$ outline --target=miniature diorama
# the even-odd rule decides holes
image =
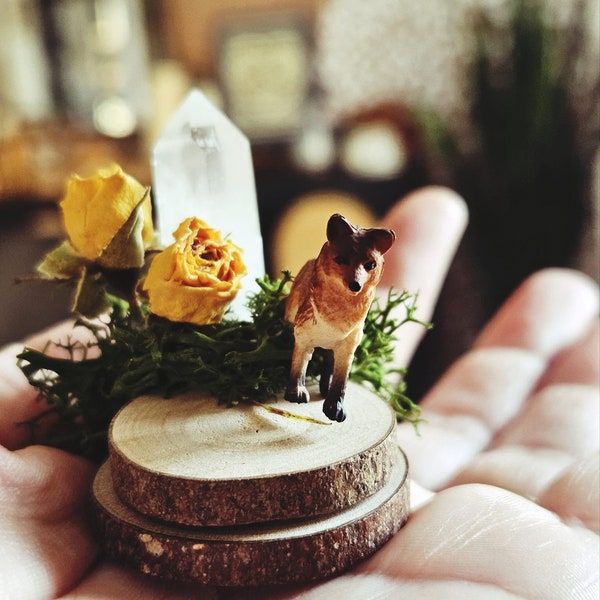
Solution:
[[[333,421],[343,422],[347,416],[343,404],[346,386],[354,355],[362,337],[365,318],[373,300],[383,269],[383,256],[391,247],[395,239],[394,231],[381,228],[359,228],[352,225],[340,214],[333,214],[327,223],[327,241],[323,246],[317,258],[307,262],[297,275],[288,297],[285,316],[293,324],[295,342],[289,383],[285,392],[286,400],[298,403],[308,402],[309,394],[305,385],[306,368],[316,346],[325,350],[319,388],[321,395],[325,397],[323,412]]]
[[[396,238],[390,229],[357,227],[335,213],[326,225],[327,238],[318,257],[308,262],[295,277],[285,271],[278,280],[265,275],[248,140],[199,92],[194,90],[176,114],[155,147],[153,203],[160,230],[154,230],[149,191],[115,164],[88,178],[72,177],[61,205],[68,239],[47,255],[37,269],[42,278],[73,284],[76,327],[85,329],[86,343],[74,337],[49,343],[43,352],[25,348],[18,358],[21,369],[49,408],[43,413],[45,442],[89,458],[100,465],[93,486],[93,516],[100,544],[108,556],[143,573],[167,579],[220,586],[251,586],[314,581],[341,573],[372,554],[405,524],[409,510],[407,461],[394,437],[397,418],[418,422],[419,410],[404,393],[403,381],[390,381],[402,371],[392,360],[397,328],[414,318],[416,295],[390,290],[384,307],[375,295],[385,256]],[[309,359],[315,348],[324,349],[320,365]],[[27,423],[34,435],[39,422]]]

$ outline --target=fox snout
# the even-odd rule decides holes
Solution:
[[[360,292],[367,283],[371,279],[368,272],[365,272],[359,267],[346,280],[347,287],[351,292],[356,293]]]
[[[354,293],[358,293],[366,287],[371,287],[377,284],[381,274],[381,261],[371,256],[366,262],[362,260],[356,265],[347,265],[344,269],[344,265],[340,265],[342,272],[342,277],[348,289]]]

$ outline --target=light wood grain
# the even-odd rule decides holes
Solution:
[[[108,463],[101,468],[94,482],[93,490],[99,531],[105,551],[121,563],[130,565],[144,573],[169,579],[221,586],[251,586],[310,581],[336,575],[372,554],[400,529],[407,519],[409,508],[408,468],[404,455],[400,453],[386,484],[373,494],[351,507],[326,517],[248,526],[191,528],[164,524],[141,515],[123,503],[114,492]]]
[[[122,501],[146,516],[180,524],[195,526],[241,524],[310,517],[338,512],[363,500],[376,492],[389,481],[393,465],[398,461],[398,449],[394,438],[395,415],[386,403],[362,386],[349,384],[345,400],[348,416],[345,422],[321,425],[278,416],[258,406],[222,407],[212,398],[190,395],[169,399],[147,396],[136,399],[121,410],[112,422],[109,436],[110,464],[115,491]],[[272,406],[329,422],[321,413],[322,401],[316,400],[304,405],[295,405],[282,400]],[[312,398],[319,398],[318,392],[312,389]]]

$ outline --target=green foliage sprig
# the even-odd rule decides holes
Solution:
[[[593,181],[600,125],[597,113],[600,102],[600,69],[588,67],[592,40],[598,32],[589,35],[587,1],[573,0],[564,16],[571,15],[561,25],[553,24],[547,13],[549,3],[532,0],[508,0],[497,13],[502,13],[504,18],[491,18],[494,8],[481,5],[473,13],[473,30],[464,34],[474,36],[474,53],[465,74],[471,90],[470,124],[465,139],[453,132],[454,126],[435,114],[415,108],[415,116],[422,128],[437,177],[435,182],[450,186],[464,197],[469,207],[470,225],[467,235],[467,246],[472,252],[467,267],[481,284],[473,287],[485,290],[476,301],[482,323],[528,274],[549,266],[570,266],[578,252],[586,221],[594,212]]]
[[[406,393],[406,383],[404,379],[408,369],[395,364],[394,351],[397,340],[397,331],[404,324],[410,322],[416,323],[430,330],[433,324],[416,319],[418,295],[405,291],[399,292],[389,289],[385,304],[376,298],[366,318],[363,338],[355,353],[350,379],[359,383],[369,385],[393,407],[399,419],[417,423],[420,418],[420,409]],[[404,317],[397,316],[395,310],[401,306],[404,310]]]
[[[40,399],[48,404],[48,411],[26,423],[35,435],[40,419],[52,414],[50,431],[45,433],[47,443],[99,461],[106,455],[106,439],[109,423],[115,414],[126,402],[144,393],[155,393],[168,398],[192,390],[203,391],[228,407],[245,402],[266,402],[282,392],[287,382],[294,342],[291,326],[284,320],[284,311],[291,275],[285,271],[281,279],[272,280],[268,276],[257,281],[261,290],[249,297],[248,304],[252,320],[242,321],[226,318],[214,325],[197,326],[173,322],[149,315],[145,326],[140,328],[137,316],[131,316],[128,303],[114,296],[108,296],[112,307],[111,318],[107,324],[80,318],[75,325],[89,329],[95,340],[87,345],[75,340],[59,346],[68,352],[66,358],[57,358],[47,353],[27,348],[18,356],[19,365],[29,381],[38,390]],[[419,408],[406,396],[404,381],[392,382],[389,376],[405,374],[393,363],[393,349],[398,328],[408,321],[419,322],[415,317],[416,295],[390,291],[385,306],[375,301],[368,315],[362,343],[357,350],[351,379],[370,386],[393,406],[400,418],[415,422],[419,420]],[[318,356],[309,369],[309,376],[319,373]],[[405,308],[404,317],[393,316],[399,305]]]

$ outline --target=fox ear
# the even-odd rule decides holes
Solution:
[[[370,245],[382,255],[386,253],[390,249],[396,238],[394,231],[389,229],[379,228],[375,228],[368,230],[367,234]]]
[[[327,240],[334,243],[345,237],[351,236],[356,230],[342,215],[336,213],[330,217],[327,226]]]

